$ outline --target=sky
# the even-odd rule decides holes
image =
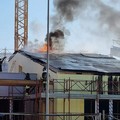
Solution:
[[[29,41],[33,41],[33,43],[35,39],[39,39],[45,37],[44,35],[46,31],[46,12],[47,0],[28,0],[28,31],[28,37]],[[15,10],[15,0],[2,0],[0,6],[0,13],[1,17],[0,22],[0,31],[1,35],[0,36],[1,42],[0,49],[6,48],[9,49],[14,49],[14,23],[15,19],[14,17],[15,13],[14,8]]]
[[[113,40],[118,40],[120,37],[120,23],[119,25],[120,19],[120,1],[118,0],[50,0],[50,32],[54,32],[57,29],[61,29],[64,33],[64,41],[63,39],[64,47],[64,52],[84,52],[93,53],[106,54],[110,54],[110,48],[111,48],[113,44]],[[46,28],[47,20],[47,0],[29,0],[28,4],[28,37],[28,41],[32,43],[34,47],[38,46],[37,47],[44,43],[47,31],[47,26]],[[6,48],[9,49],[14,49],[14,13],[15,5],[14,0],[2,0],[0,6],[0,13],[1,17],[0,22],[0,38],[1,40],[0,49]]]

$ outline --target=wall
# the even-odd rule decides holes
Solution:
[[[64,111],[66,113],[70,112],[73,113],[78,113],[76,114],[84,113],[84,99],[71,99],[67,98],[69,99],[56,99],[55,105],[56,109],[55,107],[56,112],[62,112]],[[66,74],[62,72],[61,74],[60,71],[57,75],[59,80],[58,84],[55,85],[56,89],[62,90],[63,89],[69,89],[69,87],[67,88],[68,85],[66,85],[67,83],[66,81],[65,88],[63,87],[64,85],[64,83],[62,83],[62,80],[69,81],[69,79],[72,80],[80,80],[85,81],[85,80],[89,81],[95,79],[96,75],[88,74],[79,74],[71,73],[73,74],[69,73],[66,73]],[[79,89],[81,88],[77,87],[81,84],[77,83],[80,84],[77,86],[76,87],[74,84],[76,83],[73,83],[73,88],[75,87],[75,89]],[[68,119],[76,119],[76,116],[71,116],[73,117]],[[84,118],[82,115],[79,119],[83,120]],[[84,81],[83,85],[85,83]],[[80,94],[80,93],[81,92],[77,93]]]
[[[28,73],[36,73],[37,75],[37,79],[40,79],[42,75],[42,73],[43,65],[37,63],[32,60],[31,60],[23,55],[22,55],[19,53],[17,53],[13,59],[9,62],[9,71],[11,66],[12,66],[12,61],[13,63],[16,59],[17,62],[16,62],[12,72],[19,72],[19,65],[22,66],[22,71]],[[80,113],[84,113],[84,99],[55,99],[54,106],[54,112],[63,113],[64,112],[68,113],[69,112]],[[94,80],[95,82],[97,75],[89,74],[90,73],[82,74],[68,73],[60,72],[56,73],[52,71],[50,71],[50,77],[51,79],[55,78],[53,79],[58,79],[63,81],[64,79],[70,80],[68,79],[77,80],[89,81]],[[61,83],[61,86],[59,83],[55,83],[55,89],[57,90],[61,89],[63,93],[64,87],[64,83]],[[108,77],[109,76],[103,76],[103,81],[107,81]],[[108,88],[106,84],[105,88],[102,89],[107,91]],[[94,88],[89,88],[92,89],[96,89],[96,82],[93,87]],[[76,86],[73,88],[75,88],[79,89],[80,88]],[[85,118],[81,117],[81,120]],[[96,92],[95,92],[92,94],[96,94]],[[104,93],[107,94],[107,92]],[[85,81],[84,84],[85,86]]]
[[[22,66],[22,71],[28,73],[33,73],[37,74],[37,79],[43,78],[42,77],[43,68],[44,66],[43,65],[36,62],[35,62],[29,58],[28,58],[25,56],[19,53],[18,53],[10,60],[8,66],[9,64],[9,71],[10,71],[12,64],[14,61],[17,61],[14,66],[12,72],[19,72],[19,66]],[[56,74],[54,72],[50,71],[50,75],[51,79],[56,77]]]
[[[24,56],[19,53],[18,52],[10,62],[9,65],[10,67],[12,63],[15,59],[17,61],[14,67],[13,72],[17,72],[19,71],[18,67],[20,66],[18,65],[22,66],[22,71],[24,72],[37,73],[37,77],[38,79],[41,78],[43,66],[35,62]],[[64,111],[66,113],[70,112],[77,113],[84,113],[84,99],[65,99],[65,101],[64,103],[64,99],[55,99],[54,106],[54,111],[59,113],[60,111],[60,113]],[[50,72],[50,78],[59,79],[63,80],[64,79],[69,79],[69,78],[74,80],[78,79],[76,80],[91,80],[96,76],[91,75],[87,75],[75,74],[71,73],[73,74],[57,73],[55,73],[51,71]],[[61,84],[55,83],[55,89],[59,89],[58,88],[63,90],[64,88],[59,85]],[[83,119],[83,117],[80,118]]]
[[[25,56],[20,54],[21,53],[18,53],[10,60],[8,66],[9,64],[9,71],[10,71],[12,64],[12,62],[13,64],[15,60],[16,61],[12,70],[12,72],[17,73],[19,72],[19,66],[23,67],[22,68],[22,72],[29,73],[33,73],[37,74],[37,78],[38,80],[42,78],[43,67],[45,67],[43,65],[33,61],[33,60],[30,59]],[[33,109],[34,103],[31,103],[31,105],[29,103],[27,102],[25,104],[26,106],[26,110],[28,107],[29,109],[24,111],[29,112],[34,112],[32,111]],[[56,75],[57,77],[56,73],[55,73],[52,71],[50,71],[50,79],[57,78]],[[44,111],[45,108],[43,108],[42,112],[43,111]],[[31,106],[32,105],[32,107],[29,108],[30,105]],[[46,106],[42,106],[44,107]],[[51,107],[51,104],[50,105]]]

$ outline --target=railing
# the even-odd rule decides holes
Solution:
[[[83,119],[88,120],[95,120],[96,116],[98,119],[98,120],[102,120],[103,118],[103,114],[99,113],[100,114],[92,114],[76,113],[63,113],[65,114],[61,113],[57,113],[51,114],[52,113],[48,114],[42,113],[33,114],[17,113],[0,113],[0,120],[44,120],[46,116],[49,116],[49,120],[85,120]],[[108,120],[110,117],[115,120],[120,120],[120,114],[119,114],[112,116],[105,114],[104,119],[104,120]]]
[[[110,94],[115,95],[120,94],[120,81],[111,81],[107,82],[109,81],[105,81],[89,80],[78,80],[64,79],[66,80],[60,79],[52,79],[54,80],[50,80],[50,92],[62,92],[66,93],[71,92],[69,93],[81,94],[79,93],[84,94],[108,94],[106,95]]]
[[[48,114],[43,113],[31,114],[17,113],[0,113],[0,120],[44,120],[46,116],[49,116],[49,120],[84,120],[84,118],[87,120],[95,120],[95,116],[96,117],[100,118],[99,120],[101,120],[101,115],[102,114],[90,114],[76,113],[63,113],[65,114],[61,113],[57,113],[51,114],[52,113]]]
[[[94,95],[91,98],[95,97],[96,99],[96,95],[101,94],[99,95],[119,95],[120,93],[120,83],[118,80],[117,82],[113,81],[109,82],[108,81],[104,81],[100,82],[102,81],[92,80],[79,80],[63,79],[54,79],[50,80],[50,82],[49,93],[52,93],[51,96],[52,98],[54,94],[53,93],[56,93],[56,96],[57,94],[59,98],[60,96],[61,95],[57,93],[61,93],[65,95],[62,97],[69,97],[70,94],[73,98],[77,97],[79,98],[83,96],[81,95],[86,95],[85,98],[88,94],[90,98],[90,95]],[[35,92],[36,90],[34,88],[30,87],[30,95],[34,95],[36,93],[36,94],[37,97],[41,95],[41,94],[38,93],[45,93],[46,91],[45,86],[42,84],[45,84],[41,81],[43,80],[39,80],[37,84],[37,86],[39,86],[38,90],[37,91],[38,92]],[[25,95],[25,91],[22,89],[20,92],[17,88],[15,89],[16,93],[14,91],[13,95],[14,97],[17,96],[23,96]],[[43,96],[44,98],[44,94],[42,94]],[[117,99],[119,99],[118,96]],[[106,96],[101,96],[104,97]],[[112,97],[114,96],[110,96]]]
[[[79,80],[63,79],[54,79],[50,80],[50,82],[49,93],[58,93],[71,94],[75,95],[73,94],[80,95],[78,94],[85,95],[95,95],[99,94],[104,95],[119,95],[120,93],[120,83],[119,81],[115,82],[114,81],[108,82],[109,81],[104,81],[100,82],[102,81],[88,80]],[[44,93],[46,91],[44,83],[43,83],[42,80],[38,81],[37,86],[39,86],[38,90],[37,91],[40,91],[38,92],[37,92],[37,96],[39,93]],[[25,94],[25,91],[18,91],[18,93],[17,91],[17,87],[16,90],[17,94],[16,92],[16,94],[14,92],[14,96],[18,96],[16,95],[22,96]],[[30,94],[35,94],[35,89],[31,87],[30,88]]]
[[[61,113],[57,113],[51,114],[52,113],[48,114],[42,113],[33,114],[17,113],[0,113],[0,120],[45,120],[45,117],[48,116],[49,116],[49,120],[95,120],[96,116],[98,119],[99,120],[103,120],[103,114],[99,113],[101,114],[91,114],[75,113],[63,113],[65,114]],[[114,116],[110,116],[106,114],[105,113],[104,120],[108,120],[110,117],[115,120],[119,120],[120,118],[120,114],[117,114],[117,117],[116,115]]]

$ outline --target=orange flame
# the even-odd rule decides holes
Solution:
[[[39,51],[42,52],[46,52],[47,50],[47,44],[45,43],[40,49]]]

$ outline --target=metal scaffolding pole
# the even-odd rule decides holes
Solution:
[[[113,100],[111,98],[109,101],[109,120],[113,120],[113,117],[112,119],[113,115]]]
[[[95,101],[95,113],[98,114],[99,114],[99,81],[97,81],[97,93]],[[95,118],[95,120],[99,120],[99,116],[97,115]]]
[[[99,100],[98,97],[95,101],[95,114],[99,114]],[[99,120],[99,116],[97,115],[95,118],[95,120]]]
[[[49,116],[47,116],[49,113],[49,0],[47,2],[47,78],[46,91],[46,120],[49,120]]]
[[[11,97],[9,100],[9,113],[13,113],[13,99]],[[9,116],[9,120],[13,120],[13,115],[10,114]]]

